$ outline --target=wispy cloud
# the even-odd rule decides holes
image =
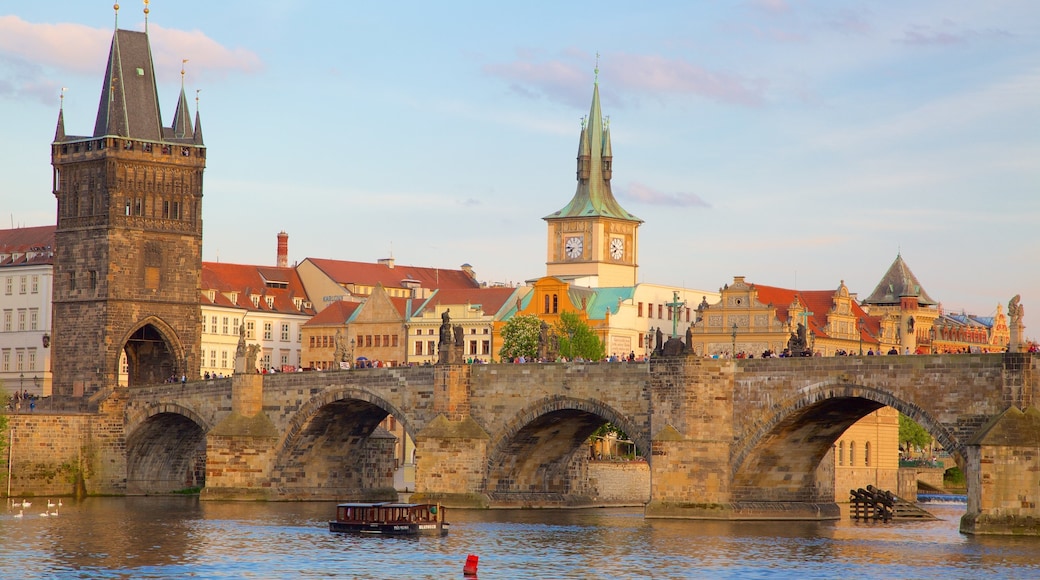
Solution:
[[[602,62],[609,62],[609,75],[613,92],[655,96],[670,95],[693,95],[724,103],[746,106],[759,106],[763,101],[767,82],[746,78],[736,73],[709,70],[682,58],[667,58],[656,55],[618,53],[604,56]],[[555,59],[536,61],[534,55],[525,52],[512,62],[484,65],[483,73],[510,81],[510,89],[517,94],[532,98],[544,97],[574,105],[584,105],[588,99],[589,65],[593,57],[587,53],[571,50]]]
[[[638,182],[630,182],[624,189],[618,189],[618,196],[649,205],[680,207],[700,207],[711,208],[709,204],[696,194],[678,192],[668,193],[657,190]]]
[[[1014,35],[1008,31],[999,29],[976,30],[962,27],[949,19],[943,19],[941,23],[937,26],[930,25],[912,24],[905,29],[902,37],[896,41],[910,46],[939,46],[962,45],[974,41],[984,39],[1010,37]]]
[[[103,29],[68,23],[30,23],[14,15],[0,16],[0,95],[29,98],[52,104],[63,84],[67,84],[68,77],[95,74],[106,61],[112,35],[111,29]],[[158,77],[166,82],[176,80],[183,59],[189,59],[195,79],[223,78],[233,71],[250,74],[263,70],[263,61],[249,50],[228,48],[198,31],[184,31],[165,28],[153,24],[148,28]]]

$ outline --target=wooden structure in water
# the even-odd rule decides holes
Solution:
[[[889,491],[877,489],[869,484],[865,489],[861,488],[850,490],[850,517],[855,520],[873,521],[910,520],[934,520],[935,516],[914,504],[900,498]]]

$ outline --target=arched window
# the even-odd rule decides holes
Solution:
[[[871,463],[871,444],[869,441],[864,444],[864,465],[869,467]]]
[[[854,467],[855,461],[855,441],[850,442],[849,449],[849,465]]]
[[[838,448],[838,465],[840,466],[844,465],[845,444],[844,441],[840,441]]]
[[[544,300],[544,313],[548,314],[550,311],[550,299],[549,295],[545,295]]]
[[[558,295],[554,294],[552,298],[552,313],[558,313]]]

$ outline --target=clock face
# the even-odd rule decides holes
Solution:
[[[583,238],[574,236],[576,237],[568,237],[565,242],[565,252],[567,257],[571,259],[581,258],[583,251]]]
[[[621,238],[612,238],[610,245],[610,249],[611,257],[616,260],[621,260],[624,255],[624,240]]]

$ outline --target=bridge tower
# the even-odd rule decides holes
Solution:
[[[197,378],[200,361],[200,292],[202,233],[201,205],[206,154],[197,110],[193,126],[182,81],[171,128],[162,125],[148,33],[146,8],[145,32],[114,29],[94,130],[90,136],[67,136],[61,110],[52,147],[53,193],[57,201],[53,297],[54,319],[52,354],[55,395],[82,395],[118,382],[122,354],[126,356],[129,385],[159,382],[173,375]]]
[[[577,158],[577,189],[571,201],[563,208],[543,218],[548,224],[547,276],[555,276],[568,281],[582,280],[582,285],[597,287],[634,286],[637,282],[637,258],[638,228],[642,220],[623,209],[611,192],[612,156],[609,121],[602,116],[599,97],[597,68],[591,107],[587,120],[583,120]]]

